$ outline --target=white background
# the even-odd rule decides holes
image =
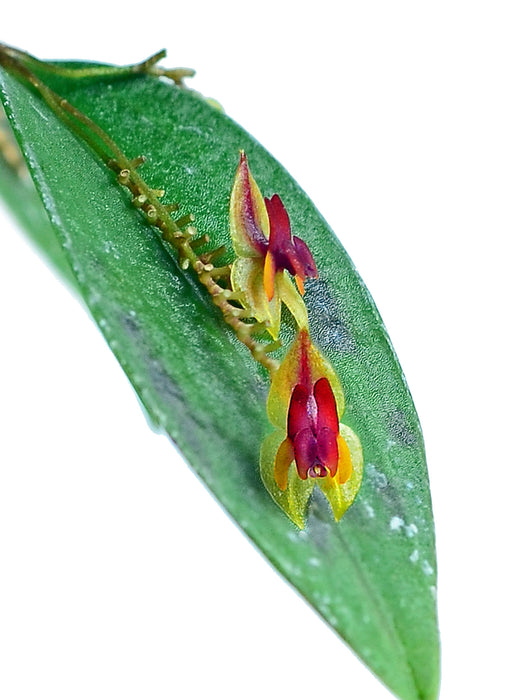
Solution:
[[[298,179],[342,239],[376,301],[408,379],[425,433],[438,537],[440,615],[443,649],[442,700],[473,698],[523,698],[523,501],[525,497],[523,434],[523,258],[525,162],[524,25],[519,2],[407,2],[315,3],[160,2],[137,5],[93,1],[83,8],[50,0],[37,6],[18,3],[2,8],[2,40],[45,58],[81,58],[120,63],[134,62],[166,46],[170,65],[189,65],[199,70],[193,86],[220,101],[229,114],[254,134]],[[257,554],[179,458],[166,439],[150,432],[126,378],[85,313],[30,249],[2,209],[0,272],[1,355],[0,526],[0,697],[4,700],[226,698],[350,698],[386,700],[391,696]]]

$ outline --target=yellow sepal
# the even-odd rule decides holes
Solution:
[[[335,372],[330,364],[312,344],[307,330],[303,328],[298,334],[273,378],[267,401],[267,410],[270,421],[277,427],[286,430],[288,409],[292,390],[300,380],[301,372],[301,362],[307,362],[313,384],[322,377],[326,377],[330,383],[336,403],[338,416],[342,416],[344,409],[344,397],[341,385]],[[299,294],[295,292],[300,300]]]
[[[286,438],[286,434],[281,431],[274,431],[262,442],[260,457],[260,472],[262,481],[272,498],[299,529],[304,529],[306,513],[308,502],[315,485],[313,479],[301,480],[297,473],[294,462],[289,466],[286,488],[282,491],[275,479],[275,467],[276,457],[281,444]]]
[[[249,169],[243,153],[235,177],[230,199],[229,220],[231,237],[235,254],[240,257],[262,257],[261,252],[255,247],[250,234],[250,228],[252,233],[256,228],[268,241],[270,229],[269,219],[264,200],[258,186]]]
[[[235,259],[231,271],[231,282],[233,291],[243,293],[242,304],[257,321],[265,324],[269,333],[273,339],[278,339],[281,317],[281,306],[280,299],[276,294],[270,302],[263,287],[263,258],[249,258],[245,257]]]

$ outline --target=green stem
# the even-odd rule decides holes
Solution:
[[[164,69],[156,65],[161,60],[166,57],[166,51],[163,49],[140,63],[121,66],[102,65],[85,67],[70,67],[42,61],[31,55],[15,48],[0,44],[0,53],[35,70],[68,78],[82,79],[89,78],[109,78],[128,77],[133,75],[144,74],[167,77],[173,80],[176,84],[181,85],[185,77],[194,77],[195,71],[189,68]]]

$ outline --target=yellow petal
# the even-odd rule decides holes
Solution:
[[[264,265],[264,273],[263,277],[264,287],[268,300],[272,300],[274,296],[274,287],[276,268],[275,264],[275,260],[273,256],[270,251],[268,251],[265,258]]]
[[[287,488],[288,478],[289,469],[294,457],[293,442],[287,437],[280,445],[275,458],[274,474],[276,483],[283,492]]]
[[[351,456],[349,447],[340,433],[337,438],[339,457],[337,469],[337,482],[342,485],[347,482],[351,475],[353,470]]]

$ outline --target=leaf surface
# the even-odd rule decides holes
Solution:
[[[116,184],[114,174],[59,120],[34,92],[2,69],[0,73],[4,104],[54,229],[87,304],[150,416],[180,448],[185,458],[255,545],[394,693],[405,700],[432,700],[438,696],[439,652],[436,612],[436,570],[433,522],[423,442],[418,419],[401,370],[375,306],[343,247],[297,183],[250,135],[198,95],[152,77],[94,80],[46,79],[54,89],[100,125],[129,157],[147,156],[140,173],[151,187],[166,189],[165,201],[179,201],[182,213],[193,212],[198,232],[210,234],[212,248],[229,243],[228,202],[240,148],[248,154],[251,169],[265,197],[278,192],[290,215],[293,233],[306,241],[316,260],[320,279],[306,281],[306,298],[313,340],[335,368],[344,388],[346,408],[342,421],[360,435],[365,461],[363,484],[355,503],[338,525],[321,495],[314,493],[305,530],[300,532],[273,502],[260,480],[258,466],[261,441],[271,430],[265,409],[269,378],[232,333],[191,271],[181,271],[170,252],[131,204],[129,193]],[[339,668],[342,697],[352,697],[352,684]],[[291,318],[283,316],[285,347],[294,336]],[[322,654],[313,640],[294,640],[305,645],[305,654]]]
[[[76,288],[76,281],[49,219],[29,174],[16,160],[17,156],[10,162],[3,157],[0,150],[0,195],[8,205],[15,218],[31,239],[33,243],[58,275],[70,285],[72,289]],[[11,140],[6,132],[9,127],[4,121],[3,109],[0,103],[0,136],[4,136],[10,154],[16,153],[14,147],[16,143],[11,144]]]

